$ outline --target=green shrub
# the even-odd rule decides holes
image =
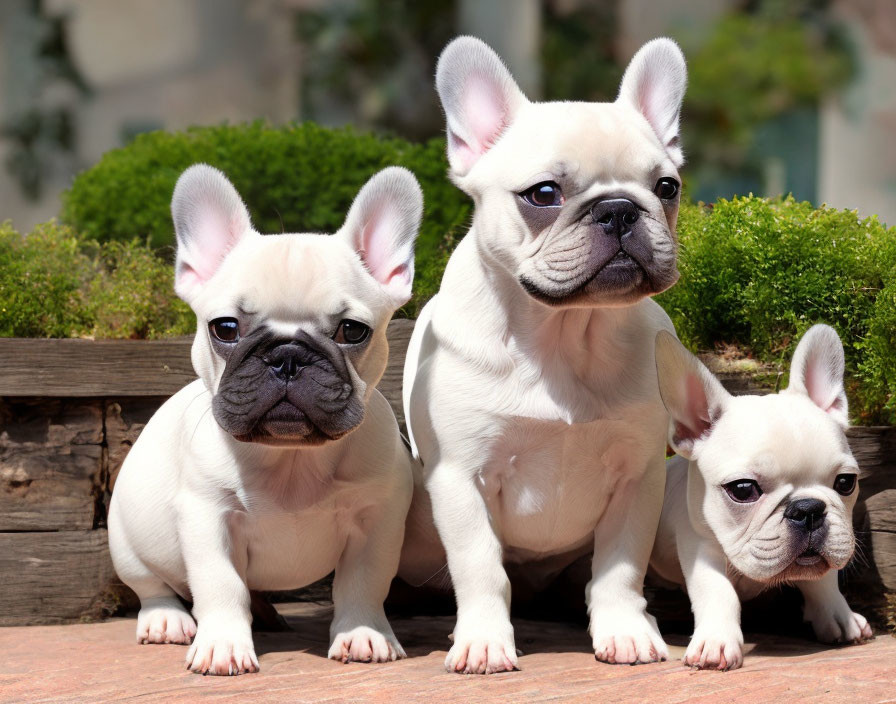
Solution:
[[[133,240],[129,242],[110,242],[84,247],[94,253],[93,277],[85,290],[86,310],[92,325],[89,335],[100,338],[153,339],[163,337],[193,334],[196,329],[196,316],[186,303],[177,298],[173,290],[173,267],[161,259],[144,243]]]
[[[153,338],[192,333],[195,329],[195,317],[189,307],[175,296],[172,285],[173,277],[172,267],[157,257],[151,249],[138,241],[101,243],[79,237],[71,228],[51,222],[40,226],[24,237],[6,224],[0,225],[0,337],[66,337]]]
[[[681,281],[657,300],[670,314],[682,339],[693,348],[707,349],[720,342],[733,343],[749,349],[761,360],[780,364],[789,359],[798,338],[811,324],[823,322],[835,327],[844,343],[848,369],[853,381],[849,389],[854,417],[866,420],[896,419],[891,389],[896,378],[896,357],[892,343],[896,320],[896,280],[883,290],[896,271],[896,230],[886,228],[874,218],[859,219],[854,212],[819,207],[789,198],[771,200],[750,196],[720,201],[710,208],[690,204],[682,206],[679,223]]]
[[[0,226],[0,336],[35,337],[69,337],[87,324],[88,316],[84,310],[83,289],[89,278],[90,258],[81,251],[81,243],[72,230],[50,223],[38,226],[28,237],[24,237],[14,230],[8,222]]]
[[[425,202],[424,219],[417,245],[415,297],[405,312],[413,316],[438,287],[447,251],[465,231],[471,208],[469,199],[446,179],[447,165],[444,140],[435,139],[420,145],[395,138],[383,138],[349,129],[328,129],[309,123],[274,128],[258,122],[246,125],[193,128],[181,133],[155,132],[138,136],[129,146],[106,153],[97,165],[80,174],[64,197],[62,219],[81,234],[99,241],[145,239],[171,256],[174,239],[169,207],[174,185],[180,173],[192,163],[205,162],[224,170],[250,208],[254,226],[261,232],[333,232],[342,224],[350,203],[364,182],[375,172],[392,164],[408,167],[422,184]]]

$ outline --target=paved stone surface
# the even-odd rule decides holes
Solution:
[[[518,646],[524,650],[520,672],[486,676],[464,676],[445,673],[443,663],[453,619],[445,616],[393,619],[395,630],[409,654],[409,659],[384,665],[343,664],[326,660],[329,608],[306,604],[278,606],[296,632],[255,634],[262,672],[238,677],[203,677],[184,670],[184,646],[137,645],[134,640],[135,619],[118,619],[102,623],[61,626],[0,628],[0,702],[102,702],[131,700],[157,702],[212,700],[222,702],[340,702],[344,701],[515,702],[567,701],[634,702],[785,702],[793,700],[819,702],[896,702],[896,639],[884,635],[863,646],[828,648],[808,641],[767,636],[747,637],[750,644],[743,669],[727,673],[691,671],[675,661],[634,667],[602,665],[594,661],[584,629],[565,624],[515,620]],[[673,639],[673,658],[681,658],[686,638]]]

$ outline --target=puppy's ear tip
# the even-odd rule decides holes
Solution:
[[[439,58],[438,63],[441,64],[447,60],[453,59],[458,57],[462,58],[477,54],[486,53],[497,56],[494,50],[485,42],[477,37],[470,35],[460,35],[449,42],[442,51]]]

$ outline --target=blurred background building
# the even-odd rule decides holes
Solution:
[[[624,64],[644,41],[665,34],[679,40],[689,60],[690,83],[684,111],[687,189],[691,198],[709,201],[747,191],[769,195],[791,192],[798,198],[875,215],[896,225],[896,3],[891,0],[554,0],[4,0],[0,4],[0,216],[24,230],[57,214],[60,195],[77,172],[143,131],[262,119],[275,123],[309,119],[328,125],[354,124],[362,128],[421,139],[439,134],[443,127],[432,80],[436,56],[456,33],[473,33],[488,42],[505,58],[525,93],[537,99],[613,100]]]

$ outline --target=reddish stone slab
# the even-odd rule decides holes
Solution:
[[[830,649],[808,641],[762,636],[751,638],[744,668],[728,673],[690,671],[676,661],[635,667],[602,665],[594,661],[584,629],[565,624],[515,620],[518,644],[524,651],[519,672],[487,676],[463,676],[444,672],[443,663],[453,619],[448,617],[396,618],[392,623],[410,658],[386,665],[342,664],[325,659],[329,610],[319,605],[280,605],[295,633],[255,634],[262,672],[230,678],[202,677],[185,671],[183,661],[186,651],[182,646],[138,646],[134,640],[135,619],[119,619],[103,623],[62,626],[15,627],[0,629],[0,702],[66,701],[103,702],[133,699],[154,702],[213,700],[222,702],[463,701],[543,701],[756,702],[779,701],[879,702],[896,700],[896,639],[884,635],[865,645]],[[686,638],[677,638],[672,655],[680,658]]]

